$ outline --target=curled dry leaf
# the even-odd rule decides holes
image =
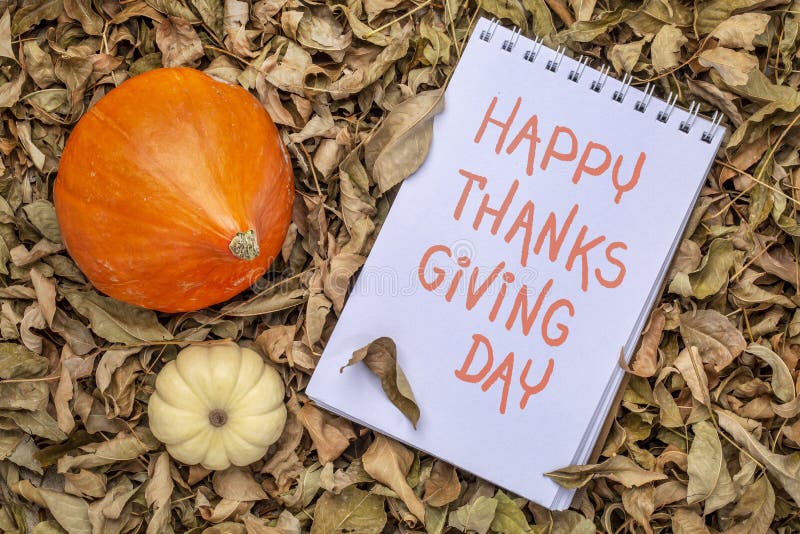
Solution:
[[[375,340],[364,347],[354,352],[352,357],[339,372],[343,372],[345,368],[362,361],[370,371],[380,378],[383,390],[389,399],[411,422],[415,428],[420,416],[420,411],[415,399],[410,385],[397,360],[397,350],[394,341],[387,337],[382,337]]]
[[[571,466],[545,474],[562,486],[571,489],[582,487],[595,478],[602,477],[622,484],[626,487],[640,486],[654,481],[667,479],[666,474],[645,470],[628,457],[617,455],[597,465]]]

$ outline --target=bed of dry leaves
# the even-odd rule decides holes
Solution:
[[[6,532],[67,533],[168,532],[244,533],[466,531],[586,533],[596,532],[800,532],[800,400],[797,395],[800,332],[797,205],[800,197],[800,78],[796,72],[800,2],[785,0],[484,0],[481,5],[447,0],[341,0],[328,3],[293,0],[14,0],[0,2],[0,283],[0,530]],[[698,99],[705,112],[721,109],[731,133],[713,169],[631,369],[632,376],[597,464],[557,472],[560,483],[579,488],[572,510],[553,514],[476,478],[319,410],[302,393],[344,302],[348,283],[364,260],[398,185],[423,158],[440,89],[455,65],[472,23],[479,14],[495,16],[547,41],[634,75],[637,83],[656,82],[660,96],[675,90],[682,105]],[[199,312],[170,316],[130,307],[95,293],[63,249],[50,198],[60,154],[71,127],[92,103],[130,76],[161,66],[189,65],[252,91],[280,126],[295,163],[297,195],[293,221],[280,258],[269,274],[232,302]],[[290,416],[284,434],[265,459],[247,468],[215,473],[174,463],[147,429],[146,406],[156,373],[184,343],[226,338],[255,346],[278,367],[287,385]]]

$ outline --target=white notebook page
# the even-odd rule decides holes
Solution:
[[[665,125],[655,119],[666,103],[654,98],[643,114],[633,109],[644,94],[632,87],[621,104],[611,99],[622,83],[609,78],[598,94],[588,87],[600,74],[588,67],[576,83],[566,79],[578,62],[564,57],[555,73],[544,68],[557,54],[544,47],[532,64],[523,58],[534,43],[522,37],[509,53],[500,47],[513,34],[500,26],[489,43],[477,38],[491,23],[480,19],[446,91],[444,111],[435,118],[432,147],[423,166],[403,184],[307,388],[308,395],[323,406],[467,470],[502,487],[545,506],[565,509],[572,496],[542,474],[587,459],[622,376],[618,364],[620,349],[630,355],[658,292],[663,275],[724,132],[720,129],[710,144],[700,139],[712,124],[698,117],[688,134],[677,129],[690,115],[676,108]],[[416,429],[387,399],[377,378],[361,363],[338,372],[355,351],[381,335],[393,338],[397,345],[399,363],[407,376],[422,412]],[[534,249],[551,212],[564,236],[560,249],[547,234],[538,253]],[[541,305],[527,333],[515,304],[526,287],[528,314],[542,295]],[[475,270],[478,286],[497,268],[497,275],[481,295],[468,299],[467,285]],[[637,182],[628,185],[641,154],[645,154]],[[517,108],[503,141],[503,128],[485,117],[506,123]],[[610,157],[606,170],[604,148],[586,149],[590,141],[606,148]],[[487,343],[493,350],[493,364],[486,365]],[[519,380],[527,367],[527,395]],[[459,267],[455,257],[468,258],[469,267]],[[615,183],[612,173],[618,157],[622,157]],[[482,202],[489,208],[475,224]],[[584,173],[575,174],[585,152]],[[475,348],[471,365],[465,365],[470,349]],[[460,283],[450,286],[461,271]]]

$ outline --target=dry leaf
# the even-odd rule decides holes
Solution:
[[[342,418],[323,411],[310,404],[305,404],[298,413],[297,417],[309,433],[316,448],[319,459],[322,464],[326,464],[338,458],[349,445],[351,440],[355,439],[356,435],[350,422]]]
[[[734,50],[720,46],[720,47],[705,50],[699,54],[698,58],[701,65],[713,68],[720,74],[724,82],[731,86],[743,85],[747,83],[750,72],[758,67],[758,62],[755,57],[745,52]]]
[[[203,56],[203,47],[198,35],[187,21],[177,18],[169,18],[158,25],[156,29],[156,41],[163,54],[162,59],[164,67],[190,66]]]
[[[311,530],[311,534],[332,534],[338,532],[348,532],[362,534],[378,534],[383,530],[387,517],[384,508],[384,497],[373,494],[359,489],[354,486],[350,486],[337,495],[326,491],[319,499],[315,507],[314,521]]]
[[[410,385],[397,360],[397,351],[394,341],[386,337],[382,337],[375,340],[366,346],[354,352],[352,357],[339,372],[343,372],[345,368],[362,361],[368,369],[380,378],[382,387],[388,398],[411,422],[415,428],[420,416],[420,411],[415,399]]]
[[[433,465],[429,479],[425,481],[425,491],[423,500],[427,505],[435,507],[440,507],[448,504],[457,499],[461,492],[462,488],[455,468],[444,462],[440,461],[436,461]]]
[[[572,466],[545,474],[566,489],[572,489],[584,486],[591,480],[598,477],[606,478],[622,484],[626,487],[640,486],[658,480],[662,480],[667,478],[665,474],[645,470],[628,457],[622,456],[615,456],[599,464],[594,465]]]
[[[363,455],[362,460],[365,471],[371,475],[374,479],[390,488],[397,493],[409,509],[420,521],[424,521],[425,513],[425,508],[422,502],[407,482],[406,477],[413,461],[414,455],[402,445],[379,434]]]
[[[704,362],[712,364],[717,371],[724,369],[745,350],[746,344],[743,336],[733,325],[728,318],[713,310],[698,310],[694,312],[688,312],[680,316],[680,331],[687,345],[697,347]]]
[[[385,192],[412,174],[423,162],[429,149],[433,130],[433,117],[443,109],[445,103],[440,90],[421,93],[403,102],[389,114],[387,118],[365,145],[365,158],[367,166],[381,191]]]

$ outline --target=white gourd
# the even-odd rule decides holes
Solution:
[[[170,456],[185,464],[199,464],[208,469],[221,470],[233,465],[244,466],[261,459],[270,447],[281,435],[286,419],[283,382],[277,371],[265,363],[255,351],[230,344],[189,346],[181,351],[175,360],[167,363],[157,376],[154,392],[149,401],[148,412],[151,429],[155,437],[165,444]]]

